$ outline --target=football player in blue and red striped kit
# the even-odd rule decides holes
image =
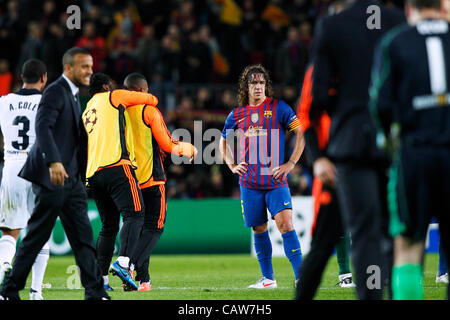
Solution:
[[[292,108],[283,101],[273,98],[273,92],[269,75],[262,65],[253,65],[245,68],[239,79],[239,107],[235,108],[227,117],[220,142],[220,149],[228,166],[232,172],[239,175],[242,208],[245,226],[253,229],[254,242],[255,250],[262,274],[262,278],[248,288],[276,288],[277,284],[273,274],[272,261],[272,247],[267,228],[268,217],[267,210],[275,221],[278,229],[282,235],[285,254],[291,263],[294,271],[296,283],[298,279],[298,272],[302,259],[300,244],[298,237],[292,223],[292,205],[291,196],[287,180],[287,176],[300,158],[305,146],[303,135],[300,129],[300,122]],[[286,131],[296,133],[295,147],[289,159],[286,163],[284,153],[285,147]],[[234,137],[237,137],[238,147],[233,149],[230,145],[234,145]],[[236,150],[237,161],[232,157]]]

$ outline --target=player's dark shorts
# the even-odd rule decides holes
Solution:
[[[127,165],[120,165],[117,166],[105,168],[97,172],[88,180],[93,197],[95,198],[98,209],[101,216],[112,213],[129,214],[143,214],[145,208],[143,197],[136,178],[135,173],[131,166]]]
[[[242,213],[244,218],[244,223],[246,227],[255,227],[263,224],[268,221],[267,215],[267,210],[271,213],[272,220],[276,214],[285,209],[292,209],[292,202],[289,187],[281,187],[273,189],[263,190],[245,188],[241,186],[240,188],[241,194]]]
[[[142,193],[144,201],[145,206],[144,227],[150,229],[161,232],[163,231],[166,218],[167,204],[166,198],[165,185],[161,184],[142,189]]]
[[[436,216],[439,222],[447,222],[450,215],[450,148],[427,146],[403,146],[392,166],[389,173],[388,194],[388,203],[390,214],[390,221],[389,230],[392,236],[403,235],[415,241],[421,241],[425,240],[429,223],[432,216]]]

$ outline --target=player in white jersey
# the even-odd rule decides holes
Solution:
[[[34,196],[31,183],[19,177],[18,174],[27,159],[27,155],[36,139],[35,128],[35,117],[42,94],[47,81],[47,71],[44,63],[36,59],[30,59],[23,64],[22,71],[23,87],[16,92],[0,97],[0,127],[4,140],[4,165],[0,190],[0,228],[2,235],[0,239],[0,286],[6,275],[11,269],[11,264],[16,251],[16,243],[21,230],[27,226],[27,222],[34,208]],[[30,290],[30,300],[43,300],[41,291],[43,279],[49,256],[49,246],[47,242],[37,256],[32,268],[32,282]]]

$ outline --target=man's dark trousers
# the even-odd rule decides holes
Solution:
[[[80,269],[81,282],[85,290],[85,299],[100,299],[103,295],[103,285],[99,269],[95,263],[95,250],[92,231],[87,213],[87,194],[80,178],[76,180],[66,179],[64,186],[60,186],[51,191],[46,188],[33,184],[33,191],[36,196],[36,206],[28,222],[28,231],[21,243],[17,252],[12,270],[2,289],[2,295],[10,297],[17,297],[18,291],[23,289],[28,275],[40,249],[50,237],[57,218],[59,216],[74,254],[76,262]]]
[[[384,281],[388,276],[389,268],[386,264],[386,259],[383,255],[383,213],[386,209],[383,201],[385,197],[384,191],[386,182],[383,171],[374,167],[351,163],[337,162],[336,165],[338,178],[337,191],[345,228],[350,233],[352,241],[352,257],[355,283],[358,297],[363,300],[370,299],[382,300],[383,296]]]
[[[316,196],[320,199],[314,199],[319,202],[322,194],[327,193],[331,200],[327,203],[322,203],[317,214],[317,218],[309,252],[301,264],[299,272],[299,282],[296,289],[296,300],[312,300],[320,284],[324,270],[333,251],[340,238],[344,234],[341,215],[335,189],[324,184],[320,194]]]
[[[35,123],[36,135],[36,140],[19,175],[26,180],[33,183],[33,191],[36,195],[35,208],[28,222],[28,233],[21,243],[10,275],[6,279],[0,294],[9,298],[18,298],[18,291],[24,288],[26,279],[37,254],[40,249],[49,238],[57,217],[59,216],[73,250],[77,264],[80,269],[81,282],[85,288],[85,299],[97,299],[108,298],[103,286],[103,281],[96,262],[92,228],[87,215],[87,196],[84,184],[86,168],[87,150],[87,134],[81,122],[81,112],[78,95],[73,92],[68,81],[62,76],[45,88],[37,111]],[[49,167],[53,163],[61,163],[69,177],[62,186],[56,186],[51,180]]]

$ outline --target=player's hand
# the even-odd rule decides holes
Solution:
[[[64,165],[60,162],[52,162],[49,167],[50,179],[53,184],[59,186],[63,186],[64,184],[64,179],[69,177],[65,170]]]
[[[194,145],[194,153],[192,157],[191,157],[189,161],[191,162],[189,163],[193,163],[193,162],[196,157],[198,153],[198,151],[196,147]]]
[[[328,185],[334,187],[336,183],[336,168],[332,162],[329,159],[325,157],[321,157],[316,160],[313,165],[313,172],[314,176],[318,177],[323,183]]]
[[[273,178],[276,179],[287,177],[288,173],[296,166],[293,163],[289,162],[286,163],[280,166],[273,168],[272,171]]]
[[[237,165],[234,165],[231,170],[234,174],[239,174],[237,175],[241,176],[247,172],[248,168],[248,164],[244,162],[242,162]]]

